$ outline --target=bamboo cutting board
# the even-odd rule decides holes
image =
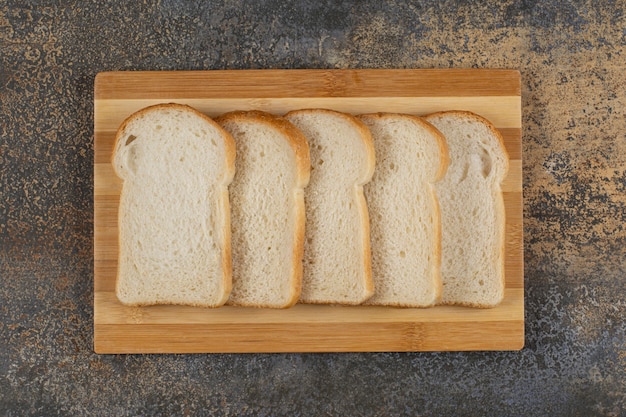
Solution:
[[[262,70],[147,72],[111,72],[98,74],[95,81],[94,164],[94,349],[98,353],[291,352],[517,350],[524,345],[524,314],[521,121],[520,74],[512,70],[382,70]],[[125,118],[140,108],[161,102],[176,102],[190,105],[212,117],[233,110],[257,109],[279,114],[298,108],[323,107],[355,114],[380,111],[409,113],[419,115],[442,110],[471,110],[491,120],[503,135],[511,161],[509,173],[503,185],[507,219],[506,228],[505,298],[502,304],[492,309],[441,306],[425,309],[408,309],[372,306],[344,306],[297,305],[287,310],[258,309],[227,306],[215,309],[174,306],[126,307],[118,302],[114,292],[117,262],[117,213],[121,183],[113,172],[110,161],[115,132]]]

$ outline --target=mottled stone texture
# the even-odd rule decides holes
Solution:
[[[46,1],[0,0],[0,347],[0,416],[104,415],[267,415],[626,416],[626,348],[625,344],[626,204],[626,5],[624,1],[398,1],[291,2],[287,0],[229,1]],[[409,68],[477,67],[518,69],[522,72],[526,297],[526,347],[522,352],[388,354],[164,355],[99,356],[92,353],[93,79],[98,71],[139,69],[364,68]]]

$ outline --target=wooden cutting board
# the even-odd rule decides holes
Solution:
[[[520,73],[512,70],[393,70],[261,70],[146,72],[110,72],[98,74],[95,81],[94,150],[94,248],[95,252],[94,305],[94,349],[98,353],[283,352],[519,350],[524,344],[523,231]],[[161,102],[187,103],[212,117],[233,110],[258,109],[280,114],[296,108],[323,107],[355,114],[382,111],[421,115],[436,111],[458,109],[474,111],[492,121],[503,135],[511,159],[510,170],[503,187],[506,210],[506,291],[503,303],[492,309],[441,306],[425,309],[409,309],[368,306],[355,307],[300,305],[284,310],[225,307],[210,309],[176,306],[126,307],[118,302],[114,293],[117,261],[117,213],[121,183],[113,172],[110,161],[115,132],[125,118],[138,109]]]

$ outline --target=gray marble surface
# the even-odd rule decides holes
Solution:
[[[626,399],[626,227],[626,5],[624,1],[358,1],[110,1],[30,1],[0,0],[0,377],[0,416],[210,415],[471,416],[626,416]],[[93,240],[93,83],[96,72],[111,70],[241,69],[248,68],[375,68],[518,68],[522,75],[526,321],[526,346],[521,352],[220,355],[97,355],[92,352]]]

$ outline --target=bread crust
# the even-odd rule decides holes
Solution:
[[[423,116],[426,121],[430,122],[436,119],[451,116],[461,119],[470,120],[480,123],[487,127],[499,143],[499,147],[505,157],[505,162],[497,182],[498,186],[498,190],[491,190],[494,196],[494,200],[498,205],[497,209],[499,218],[501,219],[500,232],[500,240],[498,243],[500,247],[500,256],[501,262],[500,269],[502,273],[499,278],[501,286],[504,288],[506,284],[505,276],[506,232],[506,212],[502,197],[501,185],[508,173],[510,165],[510,159],[503,137],[496,127],[487,119],[475,113],[464,110],[450,110],[437,112]],[[502,302],[503,297],[491,303],[477,303],[456,301],[444,302],[440,302],[441,305],[458,305],[476,308],[493,308]]]
[[[304,135],[292,124],[283,118],[264,111],[251,110],[249,111],[234,111],[223,114],[215,119],[217,123],[222,124],[232,122],[252,121],[267,125],[283,134],[288,141],[295,155],[297,171],[297,181],[296,185],[299,190],[303,190],[308,184],[310,177],[310,166],[309,145]],[[230,305],[273,308],[288,308],[296,304],[301,294],[303,271],[302,261],[304,254],[305,224],[305,211],[303,191],[298,191],[303,194],[294,200],[296,204],[295,213],[295,226],[293,238],[294,243],[293,254],[291,289],[292,296],[285,304],[280,306],[263,304],[245,303],[230,300],[226,303]]]
[[[450,110],[448,111],[442,111],[433,113],[423,116],[423,119],[428,122],[437,118],[447,116],[455,116],[469,120],[473,120],[483,124],[489,129],[498,140],[501,149],[506,157],[506,165],[502,173],[502,177],[500,181],[504,180],[508,172],[510,164],[510,159],[503,137],[497,128],[487,119],[475,113],[464,110]]]
[[[215,123],[222,124],[231,121],[245,121],[254,120],[259,123],[264,123],[282,132],[288,139],[290,145],[294,151],[297,161],[298,172],[297,176],[299,180],[298,186],[304,188],[308,184],[310,176],[310,169],[309,146],[307,139],[294,125],[282,117],[267,112],[256,110],[248,111],[233,111],[221,115],[215,119]]]
[[[376,164],[374,142],[368,127],[354,116],[350,114],[329,109],[319,108],[306,108],[290,111],[284,115],[285,118],[299,114],[318,114],[322,113],[342,118],[353,125],[355,129],[359,132],[365,146],[366,156],[366,169],[359,181],[355,185],[356,202],[361,208],[360,213],[361,227],[363,231],[362,244],[363,248],[364,292],[360,301],[343,301],[342,304],[351,305],[357,305],[362,303],[368,299],[373,295],[375,290],[372,275],[372,267],[369,214],[362,186],[372,180]],[[309,304],[335,304],[335,301],[317,300],[305,301]]]
[[[227,301],[232,288],[232,255],[230,227],[230,212],[228,186],[233,180],[235,172],[235,159],[236,153],[235,142],[231,135],[223,129],[211,118],[188,105],[176,103],[159,103],[139,110],[128,116],[121,124],[118,129],[114,140],[113,151],[111,155],[111,164],[116,175],[124,181],[124,175],[117,170],[117,166],[114,162],[115,156],[120,146],[120,141],[126,136],[125,131],[130,123],[143,117],[153,111],[172,109],[193,114],[214,127],[221,133],[224,145],[225,159],[225,168],[220,187],[219,203],[223,222],[222,232],[223,244],[221,252],[222,276],[221,285],[222,291],[221,296],[215,303],[207,304],[190,302],[184,304],[199,307],[219,307]],[[123,303],[130,306],[143,306],[160,304],[165,305],[178,303],[164,301],[144,303]],[[118,293],[120,266],[118,261],[118,270],[116,279],[115,292]],[[118,227],[118,241],[121,240],[120,231]],[[119,244],[117,258],[119,258]]]

